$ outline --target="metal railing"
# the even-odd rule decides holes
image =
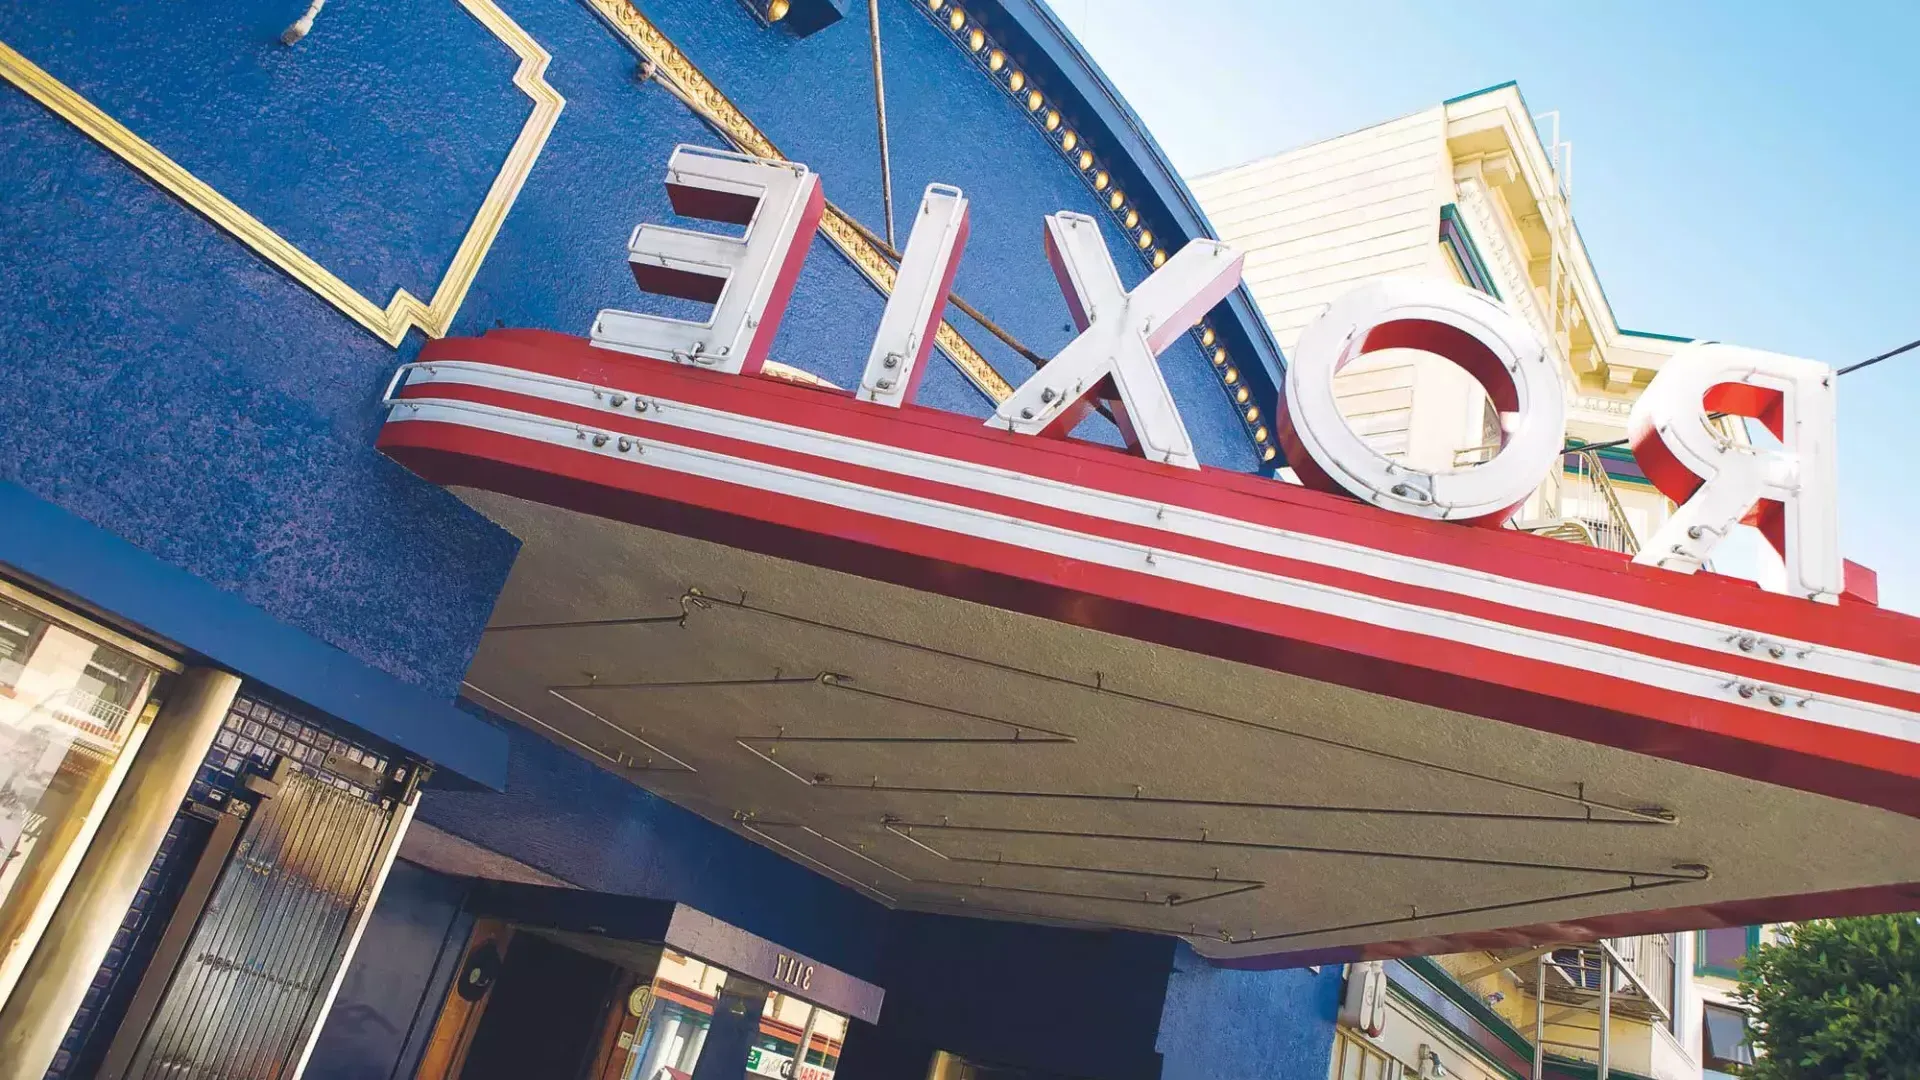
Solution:
[[[1611,986],[1607,988],[1615,1013],[1655,1021],[1671,1019],[1675,979],[1674,939],[1672,935],[1647,936],[1604,939],[1600,942],[1556,948],[1545,957],[1549,967],[1548,999],[1564,1004],[1595,1005],[1602,989],[1603,972],[1611,972]]]
[[[1598,452],[1571,445],[1563,455],[1562,466],[1547,477],[1546,521],[1519,527],[1535,534],[1635,556],[1641,545]],[[1501,447],[1497,442],[1456,450],[1453,460],[1454,468],[1468,468],[1489,462]]]
[[[1621,504],[1611,479],[1598,452],[1574,447],[1568,450],[1563,459],[1567,467],[1561,471],[1571,476],[1578,497],[1588,504],[1595,500],[1605,508],[1605,519],[1583,516],[1591,526],[1595,524],[1596,546],[1633,555],[1639,553],[1639,542]],[[1566,493],[1563,488],[1559,493],[1559,503],[1564,508]]]
[[[1676,978],[1676,942],[1673,934],[1606,939],[1604,944],[1614,952],[1615,966],[1638,991],[1658,1006],[1665,1016],[1671,1017]]]

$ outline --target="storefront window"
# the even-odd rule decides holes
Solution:
[[[663,956],[654,982],[652,1005],[640,1039],[636,1042],[625,1080],[684,1080],[691,1076],[711,1026],[713,1010],[727,978],[724,970],[669,950]]]
[[[788,995],[776,993],[769,996],[758,1037],[749,1056],[748,1071],[752,1074],[789,1080],[830,1080],[837,1070],[840,1050],[846,1032],[847,1018]],[[796,1069],[795,1064],[803,1039],[808,1044],[803,1064]]]
[[[663,955],[652,987],[652,1003],[643,1029],[634,1046],[624,1080],[685,1080],[693,1074],[712,1027],[714,1009],[725,1006],[728,977],[724,970],[668,949]],[[846,1017],[789,995],[775,992],[766,994],[757,1029],[747,1053],[745,1076],[797,1080],[833,1080],[848,1025]],[[807,1049],[803,1060],[800,1052],[803,1041]]]
[[[63,618],[59,610],[0,582],[0,1001],[4,1001],[75,869],[145,730],[141,715],[158,675],[155,665],[106,643],[79,618]]]

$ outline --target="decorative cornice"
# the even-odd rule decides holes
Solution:
[[[5,43],[0,43],[0,76],[147,176],[150,180],[393,347],[415,326],[431,337],[444,336],[564,106],[564,98],[543,78],[551,56],[490,0],[459,0],[463,8],[520,58],[512,80],[535,104],[430,301],[424,301],[399,288],[383,309],[241,207]]]
[[[658,76],[670,80],[684,101],[695,109],[742,152],[771,160],[788,160],[771,141],[668,37],[628,0],[585,0],[589,8],[599,14],[626,43],[654,66]],[[854,223],[835,208],[829,208],[822,216],[819,229],[881,292],[891,294],[897,272],[881,251],[862,236]],[[997,404],[1012,394],[1012,386],[947,322],[943,320],[936,331],[935,344],[981,392]]]

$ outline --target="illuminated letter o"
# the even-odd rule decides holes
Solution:
[[[1304,485],[1328,492],[1345,491],[1373,504],[1411,516],[1499,527],[1536,489],[1564,452],[1565,400],[1561,373],[1536,334],[1500,302],[1462,285],[1421,279],[1379,279],[1359,286],[1335,301],[1301,336],[1286,372],[1277,428],[1288,461]],[[1349,425],[1334,400],[1334,377],[1342,368],[1366,354],[1390,348],[1416,349],[1450,360],[1475,378],[1502,417],[1503,444],[1492,460],[1471,468],[1435,473],[1396,463],[1372,448]]]

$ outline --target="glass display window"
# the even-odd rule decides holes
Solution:
[[[729,1007],[729,972],[669,949],[664,951],[653,983],[649,1012],[635,1039],[623,1080],[688,1080],[694,1073],[713,1027],[715,1010]],[[732,985],[750,1001],[761,998],[759,1024],[747,1051],[744,1080],[763,1077],[779,1080],[832,1080],[847,1031],[847,1017],[793,996],[765,989],[763,984],[735,977]]]
[[[73,875],[146,732],[152,714],[148,707],[161,672],[180,670],[175,662],[30,592],[0,580],[0,1003],[5,1001]]]

